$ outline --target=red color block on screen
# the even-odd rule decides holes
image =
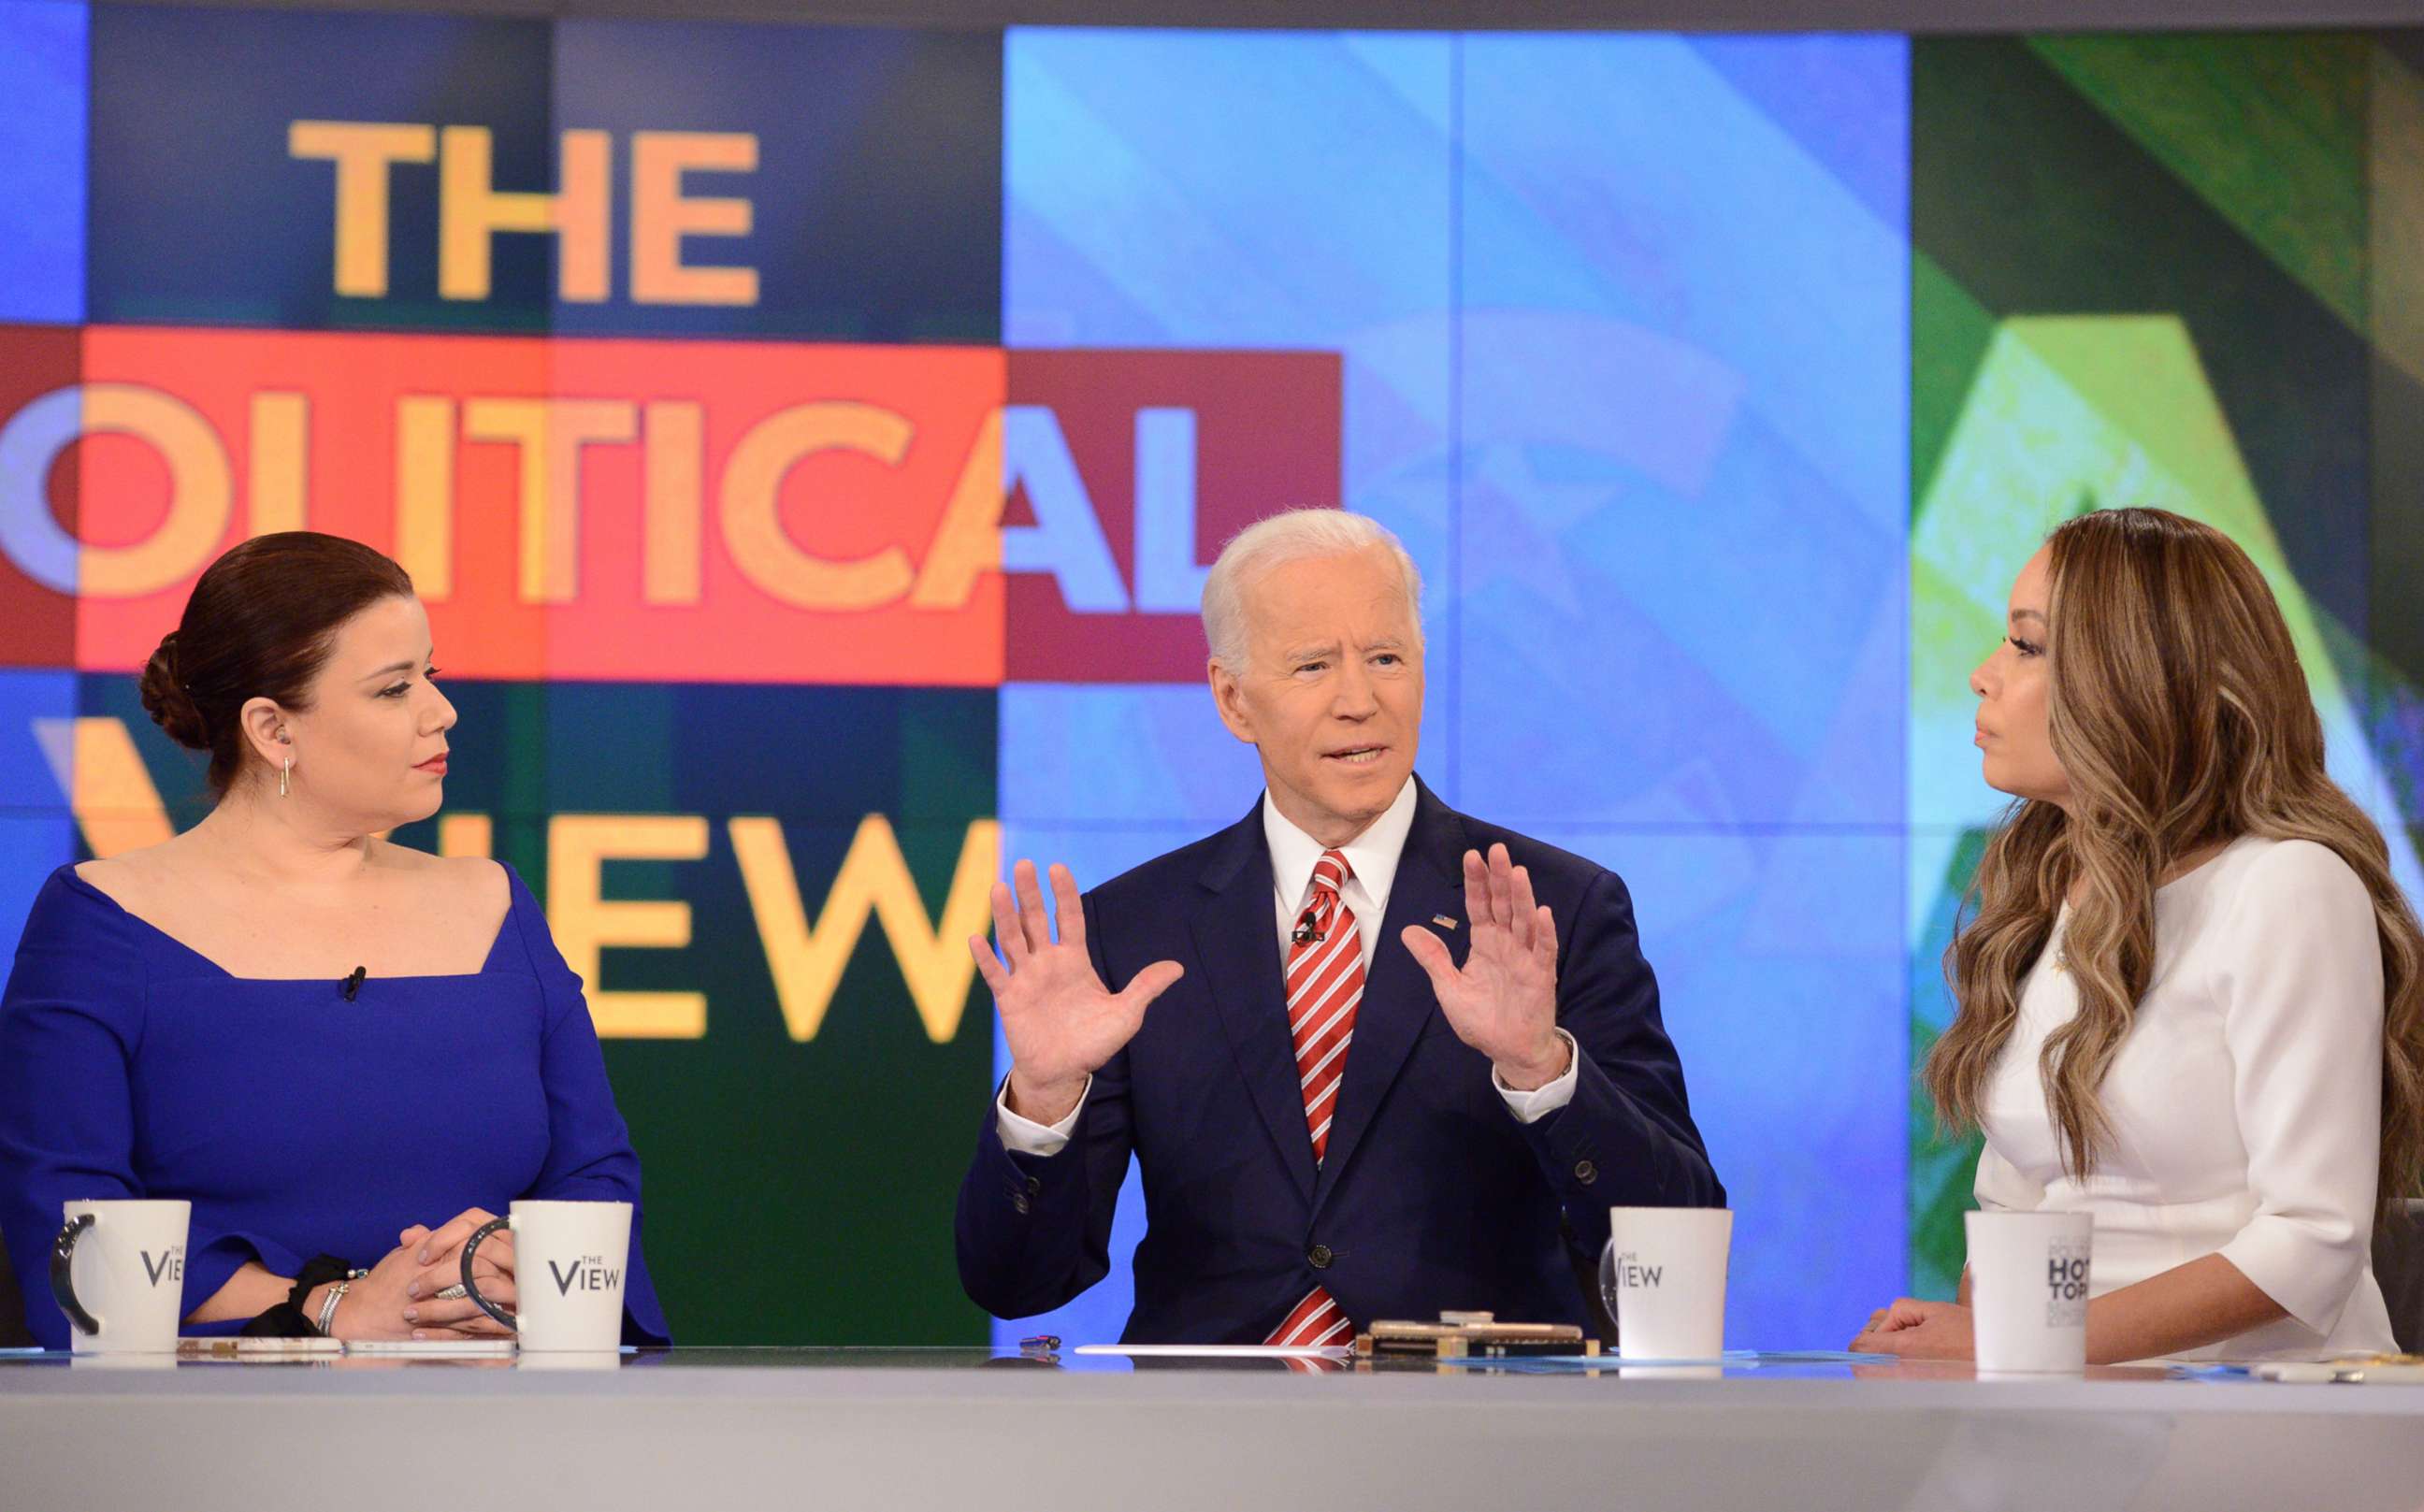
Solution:
[[[929,580],[951,501],[966,487],[998,487],[988,429],[1004,398],[1003,355],[995,349],[98,328],[87,332],[83,379],[146,395],[145,433],[85,442],[79,527],[87,543],[150,542],[156,570],[82,593],[78,661],[90,669],[139,668],[211,558],[245,535],[299,524],[361,539],[398,556],[428,602],[442,661],[457,675],[517,678],[987,685],[1002,676],[1001,581],[981,566]],[[956,533],[959,559],[982,555],[989,519]],[[219,530],[205,529],[219,491],[233,501]]]
[[[11,549],[0,549],[0,665],[68,668],[75,665],[75,602],[72,593],[40,580],[29,564],[21,564]],[[79,379],[81,331],[68,326],[0,326],[0,426],[48,394],[72,388]],[[0,473],[0,510],[24,512],[5,534],[24,549],[37,535],[48,533],[72,541],[79,526],[76,505],[78,454],[72,450],[45,469]]]
[[[1005,680],[1195,682],[1203,674],[1199,584],[1221,542],[1252,520],[1284,508],[1338,503],[1342,368],[1334,354],[1068,351],[95,326],[0,329],[0,415],[18,459],[0,547],[0,663],[137,670],[177,619],[199,572],[239,539],[302,527],[359,538],[403,562],[429,607],[441,661],[458,675],[493,678],[985,686]]]
[[[1193,582],[1229,537],[1254,520],[1289,508],[1338,505],[1341,492],[1342,366],[1332,353],[1015,351],[1009,354],[1010,403],[1041,410],[1056,424],[1126,596],[1121,610],[1072,606],[1068,580],[1045,571],[1018,571],[1008,578],[1008,677],[1033,682],[1191,682],[1203,679],[1206,654]],[[1056,485],[1047,459],[1020,448],[1011,448],[1013,496],[1002,518],[1009,529],[1035,527],[1040,509],[1057,518],[1075,516],[1068,500],[1038,501],[1035,491]],[[1139,478],[1141,442],[1164,548],[1156,562],[1140,548]],[[1192,489],[1183,489],[1168,466],[1182,438],[1192,432]]]

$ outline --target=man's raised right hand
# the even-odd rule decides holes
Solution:
[[[1015,888],[996,883],[990,895],[1000,959],[981,935],[968,941],[976,964],[994,996],[1013,1061],[1008,1082],[1008,1106],[1017,1116],[1046,1125],[1059,1122],[1078,1105],[1092,1074],[1134,1038],[1148,1006],[1184,974],[1178,963],[1161,960],[1145,967],[1118,994],[1105,988],[1088,953],[1083,909],[1073,875],[1060,864],[1050,866],[1060,940],[1053,941],[1035,866],[1022,859],[1012,868]]]

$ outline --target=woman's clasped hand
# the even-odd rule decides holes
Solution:
[[[1874,1311],[1861,1333],[1846,1346],[1856,1352],[1889,1354],[1906,1359],[1966,1360],[1973,1358],[1972,1315],[1969,1308],[1949,1302],[1900,1297],[1888,1307]]]
[[[513,1336],[466,1295],[442,1295],[461,1287],[461,1249],[471,1233],[495,1215],[473,1207],[434,1230],[419,1224],[400,1232],[397,1244],[361,1278],[351,1282],[330,1322],[329,1336],[351,1341],[498,1339]],[[483,1241],[474,1257],[474,1274],[481,1295],[509,1313],[518,1305],[512,1232],[501,1230]],[[314,1294],[307,1308],[315,1318],[325,1294]]]

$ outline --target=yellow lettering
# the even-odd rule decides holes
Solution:
[[[199,412],[176,398],[153,389],[125,383],[93,383],[83,389],[83,433],[126,433],[151,443],[167,463],[170,495],[166,520],[148,539],[126,547],[80,546],[78,556],[80,592],[97,597],[137,597],[164,589],[198,570],[225,538],[232,512],[232,485],[229,460],[217,434]]]
[[[896,546],[857,561],[837,562],[808,554],[785,532],[780,519],[780,485],[792,466],[829,449],[853,451],[897,468],[904,456],[915,430],[901,415],[873,406],[848,401],[820,401],[789,407],[761,421],[743,437],[726,465],[721,494],[721,516],[726,543],[739,569],[768,595],[804,609],[847,612],[875,608],[899,599],[912,586],[913,571],[906,553]]]
[[[332,160],[336,167],[334,256],[334,287],[337,294],[360,297],[383,297],[389,290],[390,167],[396,163],[429,163],[436,157],[437,133],[431,125],[300,120],[289,123],[289,153],[294,158]]]
[[[932,924],[891,826],[880,813],[863,818],[813,930],[807,926],[794,869],[778,820],[769,818],[733,818],[728,826],[756,922],[766,947],[782,1013],[791,1038],[805,1042],[816,1036],[871,912],[884,929],[928,1037],[935,1043],[949,1042],[958,1030],[975,967],[965,942],[986,928],[991,883],[998,867],[998,821],[984,819],[970,823],[939,919]]]
[[[438,834],[439,851],[444,857],[472,857],[488,858],[493,856],[493,827],[490,816],[478,813],[449,813],[439,816]]]
[[[248,534],[254,536],[304,529],[309,459],[308,441],[309,410],[307,398],[301,393],[264,391],[252,396],[249,438]]]
[[[742,236],[753,230],[752,201],[737,198],[685,198],[680,191],[684,171],[753,172],[758,167],[758,143],[754,134],[638,132],[632,137],[631,294],[636,301],[687,305],[754,306],[758,300],[758,278],[754,267],[689,267],[680,261],[683,236]]]
[[[424,600],[437,601],[451,597],[455,448],[455,406],[452,399],[409,395],[398,401],[395,454],[395,558],[413,580],[416,590]]]
[[[556,943],[571,968],[582,977],[597,1033],[605,1038],[696,1039],[706,1034],[707,997],[697,992],[615,992],[601,987],[600,962],[604,947],[681,948],[692,942],[690,905],[678,900],[608,901],[602,898],[602,865],[608,858],[698,861],[706,855],[709,840],[708,821],[697,816],[558,815],[549,826],[548,914]]]
[[[1000,516],[1004,503],[1004,422],[1000,408],[991,411],[970,449],[931,546],[910,601],[915,609],[953,610],[965,604],[979,577],[1001,566]]]
[[[519,446],[520,475],[519,595],[523,602],[558,603],[573,601],[578,592],[578,529],[581,450],[591,442],[627,442],[636,436],[636,406],[625,401],[553,399],[534,400],[474,399],[465,406],[464,434],[470,440],[509,442]]]
[[[646,406],[644,437],[644,597],[648,603],[698,604],[702,596],[703,406],[689,402],[656,402]]]
[[[611,135],[597,130],[566,131],[561,137],[560,188],[556,193],[500,192],[492,188],[492,134],[486,127],[448,126],[440,139],[440,295],[453,300],[486,299],[491,288],[490,241],[500,231],[549,232],[559,236],[558,295],[568,302],[601,302],[610,294]]]
[[[123,723],[115,717],[89,716],[71,719],[38,718],[33,723],[36,740],[94,856],[103,859],[169,840],[174,834],[162,801]]]

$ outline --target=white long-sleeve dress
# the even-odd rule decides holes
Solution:
[[[2385,985],[2370,899],[2357,875],[2325,846],[2246,836],[2156,893],[2156,964],[2150,985],[2100,1090],[2114,1138],[2091,1175],[2075,1181],[2063,1170],[2061,1138],[2044,1099],[2037,1060],[2047,1036],[2077,1014],[2077,986],[2060,959],[2068,907],[2021,988],[2018,1020],[1985,1088],[1976,1198],[1987,1209],[2084,1211],[2095,1215],[2090,1296],[2100,1296],[2217,1251],[2290,1315],[2184,1356],[2243,1361],[2395,1349],[2386,1310],[2369,1261],[2379,1156]]]

